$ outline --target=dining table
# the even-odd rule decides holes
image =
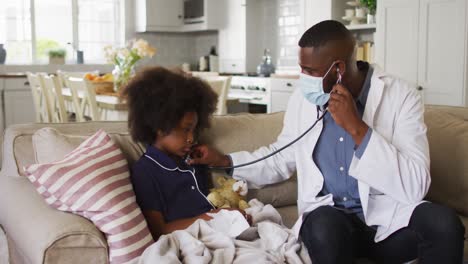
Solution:
[[[120,97],[118,93],[105,93],[101,94],[96,94],[96,102],[101,114],[101,121],[127,121],[128,117],[128,108],[127,104],[124,99]],[[73,112],[72,100],[72,96],[70,88],[64,87],[62,90],[62,94],[66,102],[66,107],[68,111]],[[84,99],[84,91],[77,91],[79,99]]]

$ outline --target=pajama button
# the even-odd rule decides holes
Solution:
[[[344,197],[343,200],[344,201],[346,202],[347,201],[347,197]]]
[[[191,189],[194,190],[196,188],[193,186],[191,186]]]
[[[341,172],[342,171],[345,169],[342,167],[339,168]]]
[[[343,142],[344,138],[343,140],[343,137],[340,137],[339,140],[341,142]]]

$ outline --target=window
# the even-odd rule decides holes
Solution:
[[[123,12],[123,1],[109,0],[78,0],[78,46],[80,50],[83,50],[87,60],[93,62],[105,62],[103,47],[107,45],[122,46],[124,41],[124,29],[125,27],[121,15]]]
[[[39,63],[48,63],[48,50],[57,48],[61,48],[67,50],[67,59],[73,59],[73,49],[66,43],[71,43],[73,39],[73,23],[71,14],[72,6],[71,1],[43,0],[34,0],[35,28],[35,60]],[[50,14],[52,10],[53,15]]]
[[[67,53],[66,57],[67,61],[72,62],[76,61],[76,50],[83,50],[85,63],[105,63],[103,49],[105,45],[121,46],[124,41],[123,6],[125,0],[102,0],[98,1],[88,0],[17,0],[15,1],[2,1],[0,8],[0,43],[4,43],[7,51],[7,64],[48,63],[48,50],[58,48],[65,49]]]
[[[32,43],[30,7],[30,0],[19,0],[15,1],[2,1],[0,7],[0,43],[4,43],[7,50],[7,63],[13,63],[17,64],[27,62],[32,62]]]
[[[287,70],[290,69],[292,70],[298,68],[298,61],[297,57],[298,51],[298,45],[297,45],[299,38],[301,24],[300,15],[300,0],[279,0],[278,2],[279,10],[279,16],[278,20],[279,36],[278,43],[279,51],[278,68]]]

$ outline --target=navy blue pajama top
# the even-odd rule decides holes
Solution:
[[[161,212],[166,222],[173,221],[179,219],[193,217],[209,211],[214,208],[205,197],[208,193],[208,188],[206,184],[208,179],[208,170],[206,166],[196,166],[194,167],[186,165],[182,167],[177,166],[176,162],[165,153],[152,146],[148,146],[146,151],[138,161],[132,167],[131,179],[136,196],[137,202],[142,210],[152,210]]]

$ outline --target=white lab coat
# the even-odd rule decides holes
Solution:
[[[365,151],[360,160],[354,155],[348,173],[357,180],[365,221],[368,226],[377,226],[376,242],[381,241],[397,230],[408,225],[412,213],[416,206],[421,203],[430,186],[429,159],[429,149],[423,117],[424,108],[420,96],[413,85],[385,73],[375,65],[370,89],[363,117],[364,122],[374,130]],[[265,185],[287,180],[296,169],[298,178],[298,215],[300,216],[293,229],[298,234],[301,226],[303,213],[324,205],[334,205],[332,195],[317,197],[323,186],[323,176],[312,158],[312,154],[323,127],[321,120],[306,136],[292,146],[272,157],[256,164],[234,170],[233,177],[237,179],[244,179],[252,186],[259,188]],[[308,102],[303,96],[300,89],[296,89],[289,101],[284,120],[283,129],[276,142],[266,147],[262,147],[251,153],[243,151],[230,154],[234,164],[239,164],[253,160],[270,153],[292,141],[310,127],[316,119],[317,113],[316,106]]]

